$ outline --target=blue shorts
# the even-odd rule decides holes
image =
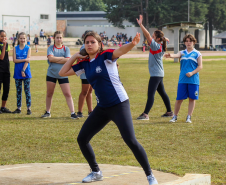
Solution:
[[[30,45],[30,42],[27,42],[27,45]]]
[[[187,99],[188,97],[195,100],[198,100],[199,96],[199,85],[193,84],[187,84],[179,83],[178,85],[177,96],[176,100],[180,100]]]

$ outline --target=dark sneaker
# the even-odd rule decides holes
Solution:
[[[91,111],[92,112],[88,112],[88,116],[93,112]]]
[[[5,107],[6,108],[1,108],[1,112],[4,113],[12,113],[10,110]]]
[[[101,170],[100,173],[96,172],[92,172],[89,174],[88,175],[88,176],[83,179],[82,182],[84,183],[88,183],[96,181],[102,181],[103,180],[103,176]]]
[[[1,110],[0,109],[0,114],[2,114]]]
[[[82,113],[83,112],[77,112],[77,117],[82,118],[84,117]]]
[[[32,113],[30,109],[27,109],[27,115],[31,115]]]
[[[136,119],[139,120],[149,120],[149,116],[144,113],[143,113]]]
[[[152,173],[151,175],[147,176],[147,177],[149,184],[150,185],[158,184],[157,180],[156,179]]]
[[[79,118],[74,112],[72,115],[71,113],[71,118],[74,119],[79,119]]]
[[[51,114],[49,113],[47,113],[47,111],[40,117],[45,118],[50,118],[51,116]]]
[[[14,112],[11,113],[15,114],[20,114],[21,112],[21,110],[17,108]]]
[[[173,117],[173,112],[167,112],[160,117]]]

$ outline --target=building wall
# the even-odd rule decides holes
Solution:
[[[57,20],[57,31],[59,31],[63,32],[64,36],[66,36],[67,22],[67,20]]]
[[[46,0],[7,0],[5,1],[1,0],[0,23],[0,29],[4,29],[6,31],[7,35],[11,36],[14,33],[23,31],[30,34],[32,37],[35,33],[39,35],[40,30],[42,29],[47,33],[53,33],[56,29],[56,0],[48,0],[48,4]],[[50,19],[41,19],[40,16],[41,14],[48,15]]]

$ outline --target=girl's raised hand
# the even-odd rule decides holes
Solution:
[[[137,45],[140,41],[140,33],[137,33],[135,37],[133,39],[132,43],[133,45]]]
[[[140,20],[136,19],[138,24],[141,25],[143,20],[143,16],[141,15],[140,14],[139,19]]]

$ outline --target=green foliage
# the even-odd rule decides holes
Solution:
[[[103,11],[105,10],[105,6],[102,0],[57,0],[57,10],[60,11]]]
[[[106,9],[107,15],[108,20],[116,26],[123,27],[122,23],[124,19],[131,22],[137,26],[136,19],[141,13],[144,17],[144,25],[148,26],[147,25],[146,21],[146,14],[148,14],[148,24],[152,27],[156,27],[163,24],[167,23],[184,21],[188,21],[188,1],[174,0],[143,0],[139,1],[133,0],[130,1],[126,0],[104,0],[107,7]],[[190,21],[197,22],[204,22],[207,11],[207,6],[204,2],[204,0],[194,0],[190,2]]]

